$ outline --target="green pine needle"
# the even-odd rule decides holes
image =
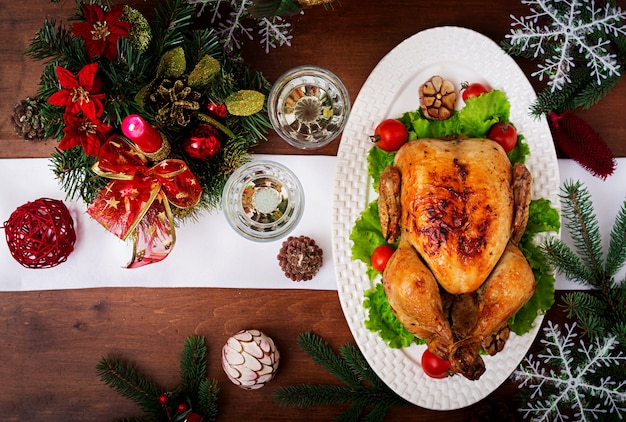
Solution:
[[[608,252],[606,262],[606,272],[609,274],[615,274],[626,264],[626,201],[620,209],[616,218],[616,220],[611,232]]]
[[[190,399],[195,403],[198,399],[197,392],[201,382],[206,376],[206,369],[207,350],[203,337],[195,336],[190,336],[185,342],[183,350],[180,360],[181,384],[182,389],[190,392]]]
[[[102,358],[96,368],[101,380],[117,392],[124,397],[129,399],[138,404],[144,413],[148,415],[158,415],[161,409],[158,399],[159,395],[163,393],[154,383],[143,376],[133,367],[123,362],[114,356],[106,358]]]
[[[562,190],[561,196],[563,207],[563,213],[566,217],[566,221],[565,225],[569,230],[574,246],[580,253],[580,258],[587,268],[593,275],[597,281],[604,279],[605,275],[603,265],[603,256],[602,245],[599,226],[594,210],[589,191],[583,187],[581,182],[566,181]]]
[[[616,274],[626,263],[626,200],[621,206],[610,234],[610,239],[606,261],[603,257],[602,241],[589,190],[580,182],[567,181],[563,185],[561,198],[564,218],[573,241],[574,251],[560,239],[550,239],[542,247],[546,260],[569,279],[593,288],[589,291],[568,293],[564,297],[563,308],[569,318],[575,317],[584,334],[593,339],[615,335],[622,344],[626,344],[626,280],[616,280]]]
[[[352,345],[343,345],[338,356],[322,338],[310,332],[305,332],[298,337],[298,344],[314,361],[347,385],[319,385],[305,384],[281,387],[274,392],[274,399],[281,406],[313,407],[311,406],[352,403],[349,407],[335,420],[340,421],[383,421],[388,410],[393,407],[411,405],[400,397],[381,381],[368,364],[358,348]]]
[[[177,411],[178,405],[182,403],[186,404],[188,410],[203,416],[205,422],[215,422],[217,415],[217,398],[219,391],[217,380],[207,378],[207,369],[206,365],[207,351],[204,337],[192,336],[186,339],[180,358],[181,385],[173,389],[164,389],[159,387],[142,375],[133,367],[114,357],[102,358],[97,367],[97,372],[103,382],[123,396],[135,402],[145,414],[144,417],[117,419],[121,422],[164,421],[171,421],[171,415]],[[167,398],[165,404],[160,401],[162,395]]]

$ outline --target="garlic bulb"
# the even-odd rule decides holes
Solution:
[[[273,379],[279,364],[280,355],[272,339],[260,331],[252,329],[253,330],[243,330],[228,339],[222,350],[222,366],[229,379],[236,385],[243,389],[247,390],[260,388]]]

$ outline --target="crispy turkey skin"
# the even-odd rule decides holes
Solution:
[[[383,285],[393,311],[404,326],[416,336],[426,340],[430,350],[441,358],[450,360],[454,370],[470,379],[478,379],[485,370],[484,363],[478,353],[482,344],[490,343],[490,337],[507,340],[502,334],[507,330],[506,321],[528,301],[535,289],[535,281],[531,268],[517,246],[527,222],[531,180],[530,174],[523,164],[512,166],[504,151],[497,143],[487,139],[442,140],[436,139],[420,139],[406,143],[396,154],[394,165],[384,171],[380,179],[379,215],[383,232],[388,241],[400,236],[399,245],[383,274]]]

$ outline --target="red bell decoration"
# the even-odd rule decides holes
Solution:
[[[220,104],[212,102],[208,104],[207,103],[206,110],[207,114],[212,117],[218,119],[223,119],[227,117],[228,113],[228,112],[227,108],[225,104]]]
[[[183,143],[183,149],[191,158],[204,161],[209,159],[216,155],[220,149],[221,143],[219,133],[213,126],[205,123],[200,123],[191,133],[189,137]]]
[[[16,261],[24,267],[33,269],[54,267],[67,260],[69,254],[73,251],[76,238],[73,221],[69,211],[62,201],[48,198],[41,198],[32,202],[28,202],[15,210],[4,224],[7,243],[11,254]]]

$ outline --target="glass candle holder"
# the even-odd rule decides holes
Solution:
[[[293,68],[281,76],[273,86],[268,97],[268,113],[271,124],[280,137],[293,146],[302,149],[314,149],[323,147],[336,138],[344,129],[350,110],[350,100],[347,90],[342,82],[338,77],[328,70],[318,66],[308,65]]]
[[[228,179],[223,190],[223,209],[227,220],[233,229],[245,238],[256,241],[272,241],[284,237],[296,227],[301,218],[304,206],[304,194],[300,182],[293,172],[281,164],[267,160],[258,160],[246,164],[236,170]]]

